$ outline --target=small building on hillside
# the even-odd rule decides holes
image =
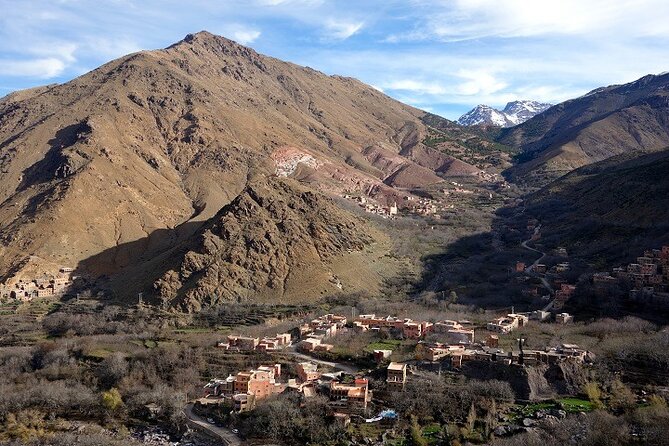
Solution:
[[[555,317],[556,322],[560,324],[565,324],[573,322],[573,316],[568,313],[557,313]]]
[[[551,313],[547,311],[540,310],[536,310],[530,313],[530,319],[540,321],[545,321],[549,319],[551,315]]]
[[[227,339],[227,343],[219,343],[218,347],[226,350],[249,351],[255,350],[259,343],[261,339],[255,337],[251,337],[236,335],[228,335]]]
[[[317,365],[312,363],[306,362],[302,362],[297,365],[297,373],[299,380],[303,383],[315,381],[321,377],[321,373],[317,371]]]
[[[474,329],[450,329],[447,333],[448,342],[454,344],[470,344],[474,343]]]
[[[380,363],[384,361],[392,355],[392,350],[380,349],[378,349],[373,351],[373,358],[376,363]]]
[[[371,399],[371,394],[368,389],[368,380],[363,378],[356,378],[352,383],[330,382],[329,397],[331,401],[330,406],[340,413],[363,413]]]
[[[387,386],[389,390],[402,391],[405,387],[407,379],[407,365],[402,363],[391,362],[387,369]]]

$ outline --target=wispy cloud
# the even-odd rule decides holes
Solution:
[[[412,30],[391,34],[387,39],[391,41],[427,39],[440,39],[448,41],[457,41],[490,37],[512,38],[517,37],[530,37],[550,35],[563,35],[600,36],[624,34],[628,37],[669,36],[669,22],[665,19],[669,13],[669,3],[663,0],[587,0],[507,0],[501,4],[496,0],[439,0],[428,4],[423,2],[414,2],[416,13],[416,25]]]
[[[287,5],[306,5],[315,6],[323,3],[325,0],[258,0],[258,3],[262,5],[272,6]]]
[[[39,58],[41,59],[21,60],[0,60],[0,75],[11,76],[18,76],[33,77],[41,79],[48,79],[56,77],[63,73],[66,66],[64,62],[56,58]]]
[[[397,80],[392,80],[384,84],[382,87],[388,90],[396,90],[406,92],[411,92],[420,94],[437,95],[446,94],[449,90],[444,86],[434,82],[424,81],[412,79],[401,79]]]
[[[334,39],[343,40],[347,39],[356,34],[363,28],[365,22],[359,21],[351,21],[330,19],[325,24],[326,36]]]
[[[466,80],[456,86],[456,91],[462,95],[472,96],[485,94],[488,95],[500,91],[509,85],[505,82],[497,79],[493,73],[480,69],[474,70],[460,69],[455,73],[459,77]]]
[[[262,32],[257,28],[241,24],[229,24],[221,27],[219,33],[243,45],[248,45],[256,41],[261,36]]]

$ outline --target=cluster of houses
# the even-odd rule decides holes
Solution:
[[[506,353],[499,349],[499,335],[490,333],[484,343],[475,343],[474,330],[466,327],[460,322],[449,320],[440,321],[435,323],[427,322],[417,322],[410,319],[399,319],[391,316],[385,317],[378,317],[374,315],[361,315],[353,321],[354,328],[396,330],[406,338],[419,339],[428,334],[441,334],[444,338],[444,342],[431,342],[421,341],[417,344],[415,353],[416,359],[435,362],[450,358],[452,366],[458,368],[464,361],[475,360],[503,361],[508,363],[523,362],[530,364],[534,362],[551,363],[556,361],[569,360],[583,361],[587,353],[574,345],[563,345],[559,347],[537,350]],[[547,321],[553,314],[547,311],[537,310],[530,313],[510,313],[494,320],[486,325],[487,330],[502,334],[507,334],[519,327],[526,325],[530,320]],[[406,369],[403,364],[391,362],[388,369],[388,388],[403,388],[406,381]],[[373,355],[376,362],[383,362],[391,356],[392,350],[374,350]],[[562,323],[573,322],[573,317],[566,313],[555,314],[555,322]],[[405,377],[400,380],[400,375]]]
[[[485,325],[487,330],[503,334],[507,334],[518,328],[522,327],[527,324],[531,319],[540,322],[545,322],[550,320],[553,314],[551,312],[543,310],[536,310],[531,312],[516,313],[514,312],[508,314],[494,319]],[[567,313],[557,313],[555,316],[555,323],[564,324],[573,322],[573,316]],[[569,287],[573,287],[571,284]]]
[[[400,206],[395,202],[388,206],[381,205],[372,201],[363,195],[355,195],[346,193],[342,197],[354,201],[367,212],[387,218],[394,218],[399,214]],[[426,216],[435,215],[440,208],[434,200],[426,198],[421,198],[410,195],[405,195],[403,199],[402,209],[407,212],[413,214]]]
[[[205,385],[205,396],[209,398],[214,397],[230,401],[235,411],[242,412],[250,410],[254,408],[257,402],[270,396],[284,392],[288,384],[278,382],[278,379],[281,375],[281,364],[275,364],[270,366],[262,366],[251,370],[239,372],[235,375],[230,375],[225,379],[213,379]]]
[[[611,273],[602,272],[594,274],[592,280],[596,288],[605,288],[609,285],[618,285],[622,283],[628,284],[631,288],[630,297],[664,297],[669,298],[669,246],[664,246],[660,249],[646,250],[643,256],[637,257],[636,262],[620,267],[614,268]]]
[[[355,376],[345,375],[341,372],[333,373],[320,373],[316,364],[308,362],[302,362],[297,365],[298,384],[302,386],[301,391],[307,397],[313,395],[314,391],[328,396],[330,400],[329,406],[336,413],[351,414],[364,412],[372,398],[368,380],[359,376]]]
[[[221,342],[217,344],[218,347],[227,351],[277,351],[282,349],[291,344],[292,337],[290,333],[281,333],[271,337],[266,337],[262,338],[237,335],[227,335],[227,342]]]
[[[408,212],[419,215],[427,216],[436,214],[439,209],[437,205],[434,200],[429,199],[425,198],[418,198],[411,196],[405,196],[404,199],[406,202],[405,206]]]
[[[415,353],[417,360],[433,362],[450,361],[450,366],[454,368],[460,368],[465,361],[486,361],[501,362],[507,364],[524,364],[528,365],[540,363],[551,364],[564,361],[584,362],[587,356],[587,351],[574,344],[563,344],[557,347],[552,347],[541,350],[523,350],[506,352],[498,347],[498,339],[496,335],[490,335],[484,344],[479,343],[467,345],[463,344],[454,345],[435,343],[421,342],[417,345]]]
[[[376,330],[384,329],[390,331],[396,331],[404,337],[410,339],[418,339],[430,333],[438,333],[446,335],[455,342],[465,341],[469,340],[473,341],[474,333],[473,329],[463,327],[459,322],[448,320],[439,321],[434,323],[426,321],[416,321],[406,318],[399,318],[392,316],[381,317],[374,314],[368,314],[357,317],[353,322],[353,328],[359,331]]]
[[[368,384],[368,380],[360,377],[346,376],[341,373],[322,373],[317,370],[317,365],[309,362],[297,363],[297,378],[282,380],[282,371],[281,364],[262,366],[246,371],[239,372],[224,379],[213,379],[204,386],[205,397],[201,402],[217,404],[224,402],[229,402],[235,412],[243,412],[252,410],[258,402],[271,396],[290,391],[301,393],[306,399],[319,393],[328,396],[330,400],[329,407],[336,413],[351,414],[364,412],[372,397]]]
[[[330,351],[334,346],[323,341],[335,335],[344,328],[347,322],[347,317],[333,314],[326,314],[315,319],[306,324],[302,324],[299,328],[301,340],[297,345],[297,348],[306,352],[317,352]]]
[[[73,277],[72,278],[73,269],[68,267],[62,267],[57,274],[53,275],[46,274],[40,277],[31,279],[14,279],[4,284],[0,284],[0,298],[5,300],[9,299],[21,301],[30,301],[35,298],[41,298],[55,296],[60,296],[68,290],[72,283]]]
[[[322,373],[314,362],[301,362],[296,364],[293,377],[282,379],[282,364],[266,365],[233,374],[224,379],[213,379],[204,386],[205,397],[200,401],[204,404],[219,404],[227,401],[234,411],[242,412],[252,410],[259,401],[284,392],[299,392],[305,399],[318,394],[328,396],[330,409],[337,418],[349,420],[352,414],[360,415],[364,413],[372,399],[368,380],[360,376],[346,375],[342,372]],[[529,365],[540,363],[550,364],[565,361],[584,362],[588,353],[576,345],[566,344],[541,350],[524,350],[519,343],[519,351],[506,352],[499,348],[499,334],[489,333],[484,342],[475,342],[474,330],[467,327],[468,321],[443,320],[436,323],[397,318],[392,316],[378,317],[372,313],[356,317],[351,323],[356,330],[383,330],[412,339],[420,339],[429,334],[440,334],[443,342],[419,341],[415,349],[415,359],[419,361],[446,363],[453,368],[460,368],[466,361],[487,361],[509,364]],[[298,346],[306,351],[329,350],[322,341],[340,332],[347,323],[347,317],[334,314],[326,314],[299,326],[302,339]],[[219,347],[235,351],[277,350],[291,343],[291,334],[283,333],[271,338],[259,338],[229,335],[226,343],[220,343]],[[498,327],[517,327],[526,324],[531,319],[545,319],[551,313],[538,311],[530,314],[511,313],[488,324],[488,328],[498,333],[509,333],[512,329]],[[421,364],[411,366],[407,363],[389,362],[386,371],[386,388],[390,391],[402,391],[406,386],[410,368]],[[374,356],[378,363],[386,362],[393,352],[389,350],[374,350]]]
[[[389,206],[383,206],[377,203],[371,202],[366,196],[362,195],[356,196],[349,194],[344,194],[343,198],[355,201],[359,206],[363,208],[366,212],[381,216],[385,218],[392,218],[397,215],[399,210],[396,202]]]

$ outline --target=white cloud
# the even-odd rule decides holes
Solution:
[[[112,39],[103,37],[95,37],[86,39],[86,46],[85,51],[93,54],[100,55],[108,59],[116,58],[139,51],[142,49],[138,43],[130,38],[116,37]]]
[[[466,81],[461,83],[456,86],[456,90],[459,94],[469,96],[475,95],[490,94],[506,88],[508,85],[507,83],[497,79],[493,74],[482,70],[475,70],[459,69],[456,74],[458,77],[466,79]]]
[[[257,30],[239,30],[232,33],[233,40],[234,40],[244,45],[250,44],[260,37],[261,32]]]
[[[56,77],[63,73],[66,67],[65,63],[59,59],[55,58],[39,58],[41,59],[23,60],[0,60],[0,75],[34,77],[44,79]]]
[[[163,48],[190,32],[207,29],[280,58],[313,67],[324,72],[356,77],[399,99],[424,108],[457,110],[484,102],[496,107],[517,98],[556,102],[584,93],[598,86],[631,81],[645,74],[669,70],[669,0],[488,0],[364,0],[227,0],[223,2],[196,0],[185,4],[171,0],[113,0],[90,8],[83,0],[21,2],[21,6],[6,6],[0,16],[0,76],[0,83],[20,88],[38,83],[37,78],[56,77],[62,81],[114,58],[140,49]],[[0,5],[10,4],[12,0],[0,0]]]
[[[364,22],[360,21],[361,22],[338,20],[330,19],[325,24],[326,33],[328,37],[339,40],[345,40],[359,32],[364,27]]]
[[[257,0],[262,5],[269,6],[290,5],[301,4],[305,5],[314,6],[322,4],[324,0]]]
[[[525,37],[551,35],[612,36],[624,36],[628,38],[651,36],[669,36],[669,3],[665,0],[559,0],[506,0],[502,2],[495,0],[442,0],[428,3],[414,2],[418,10],[416,27],[411,31],[389,35],[386,40],[392,42],[403,40],[417,40],[434,38],[449,41],[455,41],[493,37]]]
[[[261,31],[253,27],[241,24],[228,24],[221,28],[220,34],[233,40],[243,45],[247,45],[252,43],[258,39],[261,35]]]
[[[383,88],[393,90],[407,91],[419,94],[434,95],[440,95],[445,94],[449,91],[446,87],[434,82],[429,82],[410,79],[401,79],[388,82],[383,84]]]

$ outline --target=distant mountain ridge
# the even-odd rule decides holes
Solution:
[[[500,127],[511,127],[524,122],[551,107],[551,104],[528,100],[509,101],[502,111],[483,104],[477,106],[460,117],[457,122],[461,125],[465,126],[482,125],[490,125]]]
[[[522,153],[518,159],[519,164],[507,172],[509,178],[540,186],[579,167],[600,161],[622,153],[661,150],[669,145],[669,73],[658,75],[648,75],[630,83],[598,88],[580,97],[563,102],[515,127],[502,130],[497,140],[502,143],[520,149]]]

